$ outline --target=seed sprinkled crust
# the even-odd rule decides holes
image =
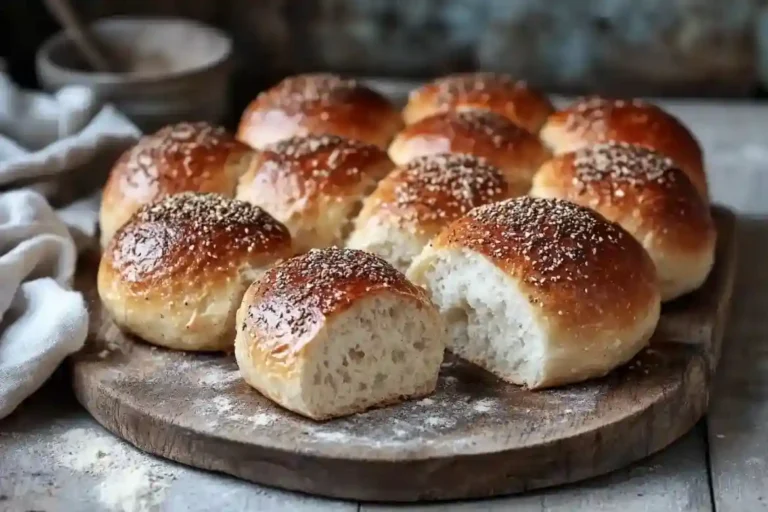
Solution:
[[[377,210],[388,213],[402,225],[411,229],[432,231],[435,226],[442,226],[468,212],[477,206],[505,199],[508,193],[508,185],[500,171],[483,160],[469,155],[455,154],[440,154],[417,158],[394,171],[383,180],[374,194],[372,203]],[[362,215],[370,215],[374,212],[364,211]]]
[[[544,95],[533,89],[525,82],[500,73],[478,72],[455,74],[440,78],[412,92],[409,97],[409,101],[404,112],[406,123],[410,124],[433,114],[451,110],[461,111],[475,109],[492,111],[507,118],[532,133],[536,133],[554,108]]]
[[[126,225],[119,230],[107,249],[111,265],[125,281],[145,285],[186,272],[196,280],[201,274],[228,273],[240,267],[245,259],[257,264],[264,259],[276,259],[289,255],[291,248],[290,234],[285,227],[260,208],[241,201],[214,194],[181,193],[169,196],[141,208]]]
[[[290,211],[300,209],[297,201],[302,201],[305,208],[314,207],[309,200],[320,195],[327,197],[345,197],[356,192],[358,188],[372,189],[376,182],[391,170],[392,166],[385,152],[376,146],[332,135],[309,135],[304,137],[294,137],[269,146],[262,151],[248,171],[240,180],[237,196],[255,204],[265,205],[269,211],[280,211],[288,208],[287,203],[292,204]]]
[[[352,249],[329,248],[325,249],[313,249],[303,255],[292,258],[268,271],[261,280],[254,284],[246,295],[246,301],[250,301],[241,329],[251,331],[253,337],[264,340],[272,340],[274,345],[270,349],[273,354],[296,351],[322,327],[326,316],[343,311],[363,296],[384,291],[412,298],[420,304],[430,303],[424,291],[411,283],[403,275],[382,259],[372,254]]]
[[[632,185],[640,185],[652,182],[663,184],[666,180],[675,179],[671,170],[676,166],[671,159],[649,149],[643,147],[620,142],[608,142],[580,149],[575,153],[573,163],[575,170],[575,177],[581,184],[608,179]]]
[[[263,104],[288,109],[299,109],[304,103],[318,103],[326,106],[346,101],[354,94],[368,89],[355,80],[328,73],[298,75],[286,78],[270,89],[262,93],[259,97]]]

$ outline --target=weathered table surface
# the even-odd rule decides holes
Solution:
[[[385,510],[403,507],[410,510],[509,511],[702,511],[735,512],[768,510],[768,293],[768,105],[756,105],[689,102],[661,102],[692,126],[705,148],[714,198],[739,212],[739,267],[729,325],[726,330],[720,367],[709,415],[691,433],[663,452],[623,470],[579,484],[514,497],[450,504],[399,507],[327,500],[260,487],[228,477],[187,468],[146,455],[110,435],[93,421],[74,400],[65,371],[60,371],[53,380],[0,424],[0,511],[162,511],[253,510],[264,511]]]

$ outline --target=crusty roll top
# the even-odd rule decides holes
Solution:
[[[522,184],[526,188],[520,192],[525,193],[532,177],[538,168],[548,157],[548,152],[537,137],[508,119],[490,111],[476,110],[469,110],[459,112],[449,111],[428,117],[407,126],[397,136],[390,147],[389,154],[395,164],[402,165],[416,157],[442,153],[463,153],[485,158],[488,162],[502,170],[510,184]]]
[[[360,220],[376,215],[386,215],[404,227],[429,234],[477,206],[508,198],[508,185],[500,171],[482,160],[469,155],[453,154],[442,154],[417,158],[392,172],[384,179],[366,202],[360,216]]]
[[[126,196],[137,201],[149,201],[159,197],[185,191],[233,193],[233,179],[222,175],[225,165],[229,159],[251,153],[250,148],[235,139],[222,128],[201,123],[182,123],[165,127],[154,134],[142,138],[137,145],[125,152],[114,167],[105,188],[105,202],[113,195]]]
[[[631,100],[610,99],[599,97],[587,97],[560,111],[551,115],[541,132],[541,139],[557,154],[574,151],[591,144],[610,141],[624,142],[647,147],[671,158],[688,176],[704,198],[707,198],[707,184],[701,148],[693,135],[678,119],[655,105],[637,99]]]
[[[610,142],[596,145],[557,157],[545,165],[536,179],[536,189],[557,191],[557,196],[594,208],[609,218],[621,224],[627,223],[628,229],[641,239],[647,238],[657,249],[678,252],[696,252],[712,245],[714,234],[714,226],[708,206],[686,175],[667,157],[643,147],[622,143]],[[646,236],[657,231],[654,237]]]
[[[553,109],[552,105],[546,96],[531,88],[523,81],[515,80],[506,75],[493,73],[466,73],[450,75],[436,80],[412,92],[402,115],[407,125],[440,112],[476,109],[492,111],[507,118],[532,133],[537,133]]]
[[[292,258],[270,270],[246,292],[241,309],[240,319],[244,323],[239,327],[258,342],[260,351],[269,353],[274,362],[289,365],[306,344],[311,341],[329,318],[342,312],[364,296],[385,292],[412,299],[417,308],[431,304],[424,291],[407,280],[405,276],[377,256],[359,250],[331,248],[311,250],[303,255]]]
[[[257,149],[295,135],[320,134],[333,134],[365,141],[383,147],[387,145],[401,125],[399,114],[389,101],[380,94],[352,79],[347,79],[331,74],[306,74],[288,77],[270,89],[262,93],[248,106],[241,119],[237,138]]]
[[[283,205],[287,199],[298,203],[294,207],[309,206],[317,196],[344,196],[357,191],[360,186],[379,179],[392,169],[392,164],[384,151],[372,145],[331,135],[311,135],[304,137],[294,137],[269,146],[260,152],[245,175],[241,178],[238,190],[238,197],[266,207],[278,200]]]
[[[588,333],[600,323],[603,329],[621,329],[634,323],[642,305],[658,302],[658,291],[654,266],[644,249],[624,230],[592,210],[561,200],[520,197],[476,208],[441,232],[431,244],[436,248],[467,248],[484,256],[510,276],[520,281],[521,291],[529,296],[531,302],[543,308],[548,319],[560,329]]]
[[[244,202],[214,194],[183,193],[167,197],[156,203],[144,207],[116,234],[104,253],[102,267],[118,274],[121,282],[137,293],[158,291],[167,287],[194,287],[196,282],[209,287],[215,280],[214,276],[231,274],[246,261],[253,267],[291,255],[291,236],[286,228],[261,209]]]

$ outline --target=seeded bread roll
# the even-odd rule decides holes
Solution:
[[[374,145],[330,135],[312,135],[304,137],[295,137],[272,145],[259,152],[249,170],[240,180],[237,190],[237,198],[262,207],[288,227],[293,236],[295,249],[299,252],[341,244],[351,228],[351,221],[360,209],[363,198],[374,190],[376,183],[394,167],[385,152]]]
[[[411,124],[435,114],[447,111],[488,110],[503,116],[532,133],[536,134],[554,109],[548,98],[543,94],[531,88],[523,81],[515,80],[506,75],[494,73],[483,72],[455,74],[440,78],[411,92],[406,106],[403,112],[403,118],[406,124]]]
[[[523,197],[480,207],[450,225],[435,238],[414,261],[408,272],[411,281],[427,288],[448,326],[448,349],[509,382],[534,389],[567,384],[601,376],[629,360],[647,344],[659,320],[660,298],[653,264],[643,247],[620,227],[593,211],[566,201]]]
[[[167,195],[183,192],[210,192],[233,196],[238,177],[245,171],[253,154],[249,147],[237,141],[222,128],[201,123],[181,123],[165,127],[153,134],[142,138],[135,146],[124,153],[112,169],[103,193],[100,213],[101,245],[105,246],[117,230],[141,207]]]
[[[347,246],[377,254],[404,272],[433,236],[452,221],[465,214],[475,207],[508,198],[513,193],[499,170],[470,155],[444,154],[417,158],[392,172],[380,182],[374,193],[365,200],[363,208],[355,221],[355,228],[349,238]]]
[[[542,129],[540,135],[543,142],[556,154],[571,152],[596,143],[615,141],[639,145],[654,150],[671,158],[688,176],[704,199],[708,198],[708,190],[702,151],[695,137],[678,119],[655,105],[637,99],[629,100],[609,99],[598,97],[588,97],[576,102],[567,108],[551,115]]]
[[[165,198],[140,210],[119,230],[104,252],[98,272],[98,291],[104,305],[120,328],[156,345],[180,350],[231,350],[235,333],[235,314],[246,288],[277,261],[292,254],[290,234],[287,229],[261,209],[244,202],[214,194],[183,193]]]
[[[531,195],[564,199],[592,208],[611,220],[618,223],[638,240],[648,252],[655,264],[660,284],[662,300],[668,301],[698,288],[706,280],[714,261],[716,234],[714,224],[708,207],[686,175],[670,159],[648,149],[623,143],[609,142],[562,155],[545,164],[535,178]]]
[[[447,112],[428,117],[407,126],[396,136],[389,149],[389,156],[396,165],[402,166],[416,157],[446,153],[470,154],[484,159],[501,170],[516,195],[521,195],[527,192],[530,187],[532,177],[543,163],[548,159],[549,153],[536,136],[504,117],[489,111],[470,110],[461,112]]]
[[[291,137],[312,134],[332,134],[359,140],[385,148],[402,125],[399,113],[385,97],[352,79],[345,79],[333,74],[305,74],[286,78],[270,89],[262,93],[247,107],[241,119],[238,131],[238,139],[257,149]]]
[[[235,354],[240,371],[246,381],[261,393],[287,409],[316,420],[324,420],[427,395],[434,391],[444,351],[444,327],[434,306],[423,291],[406,280],[404,276],[381,259],[360,251],[333,248],[313,251],[291,259],[267,272],[265,276],[249,288],[237,313],[238,334],[235,343]]]

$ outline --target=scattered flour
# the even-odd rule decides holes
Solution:
[[[68,431],[58,437],[52,444],[50,448],[58,465],[100,479],[97,491],[99,500],[108,510],[118,512],[149,512],[157,509],[165,499],[167,490],[176,478],[177,468],[156,460],[138,451],[111,435],[91,429],[77,428]]]
[[[224,395],[220,395],[215,397],[212,401],[214,407],[218,415],[223,415],[231,412],[235,405],[230,397]]]
[[[433,399],[429,398],[425,398],[417,402],[418,405],[423,406],[429,406],[434,405],[435,401]]]
[[[442,427],[449,427],[455,425],[455,420],[448,418],[436,416],[430,416],[425,419],[424,422],[427,426],[435,428]]]
[[[475,412],[482,413],[488,413],[497,405],[495,400],[492,398],[484,398],[474,403],[473,409]]]
[[[262,412],[251,416],[250,420],[253,425],[258,426],[267,426],[271,425],[276,422],[280,417],[276,414],[268,412]]]
[[[216,389],[229,387],[233,383],[239,381],[241,378],[239,371],[235,370],[231,371],[224,370],[220,368],[212,368],[210,372],[203,377],[200,382],[204,385]]]

